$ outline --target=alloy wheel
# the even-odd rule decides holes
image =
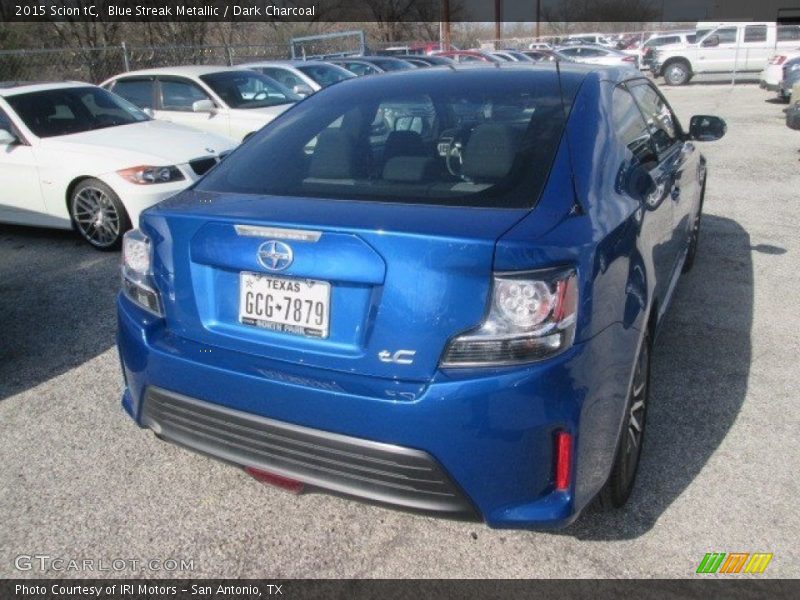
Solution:
[[[93,187],[83,187],[73,198],[73,217],[78,228],[83,237],[94,246],[102,248],[114,245],[118,240],[120,233],[120,216],[112,200],[103,190]]]
[[[639,354],[633,380],[625,434],[622,451],[624,456],[622,473],[624,482],[628,485],[632,484],[638,466],[644,433],[645,413],[646,413],[649,381],[649,350],[648,345],[644,344]]]

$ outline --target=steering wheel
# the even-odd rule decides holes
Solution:
[[[468,129],[461,128],[459,129],[448,129],[443,131],[440,135],[437,144],[437,151],[440,157],[444,158],[446,167],[448,171],[452,176],[463,179],[462,171],[463,161],[463,150],[470,133]]]
[[[257,101],[260,100],[264,100],[268,98],[269,98],[269,94],[266,90],[262,90],[255,93],[252,99]]]

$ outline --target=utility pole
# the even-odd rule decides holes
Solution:
[[[541,13],[541,0],[536,0],[536,37],[538,42],[541,35],[540,25]]]
[[[450,13],[449,0],[442,0],[441,7],[440,38],[440,46],[442,51],[449,51],[451,47]]]
[[[498,40],[502,39],[502,0],[495,0],[494,3],[495,30],[495,40]],[[495,46],[496,49],[496,43]]]

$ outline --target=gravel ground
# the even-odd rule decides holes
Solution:
[[[754,85],[695,85],[666,91],[684,124],[692,114],[719,114],[729,122],[728,136],[703,148],[711,164],[701,253],[694,271],[682,280],[655,353],[652,404],[640,478],[627,509],[610,515],[588,511],[569,529],[556,533],[492,530],[483,525],[423,517],[320,494],[294,495],[260,484],[237,469],[161,442],[129,421],[119,405],[122,384],[114,342],[118,255],[94,252],[67,233],[0,226],[0,576],[43,576],[39,571],[18,572],[14,567],[15,556],[37,554],[66,558],[193,559],[192,576],[311,577],[690,577],[705,552],[774,552],[765,576],[800,576],[798,489],[798,428],[796,360],[799,352],[797,315],[800,177],[800,135],[784,127],[782,107]],[[164,576],[164,570],[125,571],[121,575]]]

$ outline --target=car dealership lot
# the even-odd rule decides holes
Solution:
[[[702,146],[710,167],[700,252],[694,272],[683,278],[656,348],[648,434],[639,479],[628,507],[612,515],[588,511],[571,528],[557,533],[492,530],[483,525],[418,516],[321,494],[293,495],[258,483],[237,469],[158,441],[148,432],[136,428],[119,406],[122,383],[114,342],[118,254],[99,254],[68,233],[0,226],[0,543],[0,576],[42,576],[40,571],[15,571],[15,556],[41,554],[68,559],[193,559],[195,576],[335,577],[524,577],[691,576],[705,552],[773,552],[766,576],[800,576],[796,466],[800,461],[796,399],[797,314],[798,190],[800,186],[800,136],[784,126],[782,107],[757,86],[694,85],[683,88],[663,88],[686,126],[691,114],[716,114],[728,120],[728,135],[716,144]],[[69,571],[65,575],[90,576],[94,573]],[[162,576],[164,571],[144,571],[146,576]]]

